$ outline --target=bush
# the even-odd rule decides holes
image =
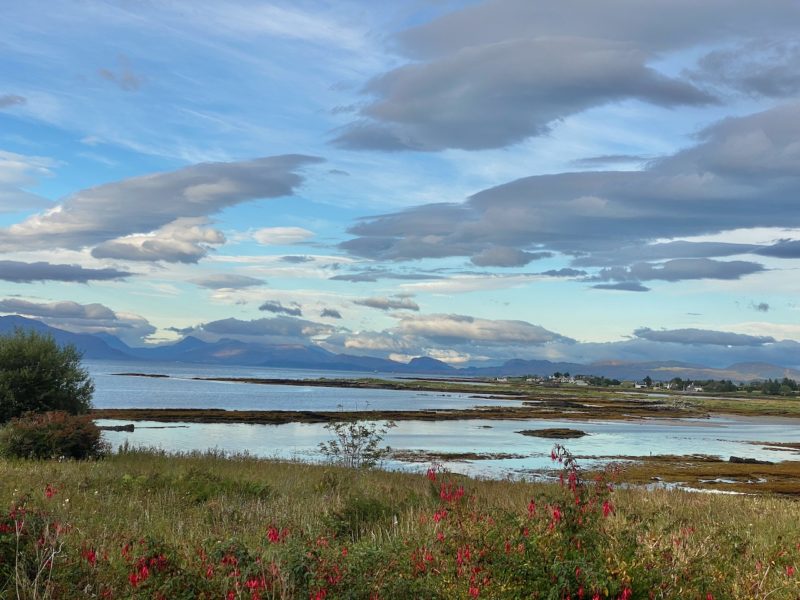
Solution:
[[[74,459],[98,458],[107,452],[107,445],[102,439],[100,430],[88,416],[72,416],[60,410],[46,413],[28,413],[22,417],[13,419],[0,430],[0,455],[8,457],[43,459],[62,457]]]
[[[375,422],[359,421],[341,421],[327,424],[323,427],[334,435],[333,439],[319,444],[319,451],[333,462],[349,468],[370,468],[378,464],[390,451],[389,447],[381,447],[384,435],[397,424],[392,421],[387,421],[381,424]]]
[[[86,370],[80,366],[81,354],[73,345],[60,347],[51,336],[43,335],[33,331],[25,331],[18,329],[12,335],[0,336],[0,424],[28,412],[65,411],[71,414],[85,413],[90,409],[94,386]]]

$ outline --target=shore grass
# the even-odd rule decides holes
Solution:
[[[436,471],[413,474],[216,455],[212,453],[176,456],[152,451],[128,451],[97,462],[0,461],[0,506],[9,509],[0,523],[0,598],[558,598],[751,598],[796,598],[800,591],[795,569],[800,568],[800,504],[784,497],[729,496],[631,488],[608,490],[603,479],[581,483],[563,463],[564,485],[475,480]],[[27,546],[14,539],[15,523],[22,520],[33,536]]]

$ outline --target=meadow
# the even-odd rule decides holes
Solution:
[[[553,452],[554,483],[470,479],[445,472],[435,466],[411,474],[208,453],[183,455],[128,449],[95,462],[2,460],[0,468],[0,598],[266,599],[271,598],[483,598],[614,599],[663,598],[685,599],[798,598],[800,590],[800,524],[797,501],[789,497],[705,494],[616,485],[619,474],[613,464],[603,473],[584,473],[565,449],[556,445]]]

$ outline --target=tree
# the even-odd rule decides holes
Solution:
[[[319,444],[321,453],[342,466],[353,468],[368,468],[374,466],[391,451],[389,447],[381,447],[381,442],[389,429],[396,426],[393,421],[387,421],[381,424],[374,422],[349,420],[330,423],[324,427],[333,434],[333,439]]]
[[[18,329],[12,334],[0,337],[0,424],[29,412],[64,411],[70,414],[81,414],[89,411],[94,390],[94,385],[86,369],[81,366],[81,353],[72,345],[60,347],[51,336]]]

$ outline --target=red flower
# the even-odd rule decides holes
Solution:
[[[793,577],[795,573],[795,567],[789,564],[786,568],[786,575],[789,577]]]
[[[602,509],[604,517],[608,517],[614,510],[613,506],[610,501],[606,500],[603,502]]]
[[[531,499],[528,505],[528,512],[529,516],[531,516],[535,515],[536,511],[536,507],[535,500]]]
[[[469,589],[469,595],[476,598],[479,596],[480,592],[479,588],[475,586],[471,586]]]
[[[46,488],[44,493],[47,498],[51,498],[59,491],[50,484],[47,484]]]
[[[434,468],[430,467],[427,471],[426,476],[431,482],[436,481],[436,472]]]
[[[93,566],[96,564],[97,557],[95,549],[89,549],[81,552],[81,556],[86,559],[89,564]]]

